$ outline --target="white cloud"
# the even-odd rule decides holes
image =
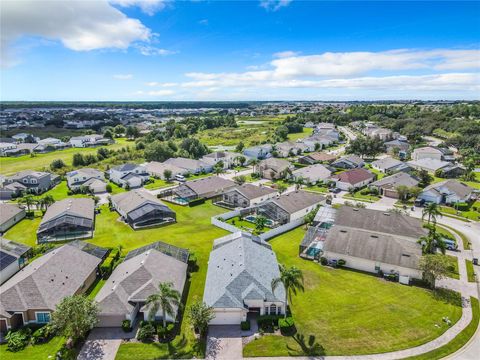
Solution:
[[[135,6],[140,7],[141,11],[148,15],[153,16],[157,12],[163,10],[166,6],[166,2],[163,0],[110,0],[110,4],[118,5],[121,7],[131,7]]]
[[[260,0],[260,6],[264,8],[268,11],[276,11],[283,7],[287,7],[292,1],[293,0]]]
[[[21,1],[1,1],[0,4],[2,29],[1,34],[1,45],[2,63],[8,65],[14,63],[12,46],[17,40],[25,36],[36,36],[47,39],[60,41],[65,47],[75,51],[87,51],[108,48],[127,49],[134,41],[149,41],[152,32],[138,20],[130,18],[104,0],[88,1],[73,0],[69,1],[45,1],[23,0]]]
[[[283,52],[278,52],[273,54],[273,57],[280,58],[286,58],[293,57],[299,55],[299,52],[291,51],[281,51]]]
[[[113,75],[113,78],[119,80],[129,80],[133,78],[133,75],[131,74],[117,74]]]
[[[149,82],[145,85],[152,87],[174,87],[178,85],[178,83],[172,82],[167,82],[163,83],[159,82]]]
[[[157,48],[153,46],[147,45],[140,45],[140,44],[135,46],[143,56],[165,56],[172,55],[178,53],[178,51],[169,50],[167,49]]]
[[[172,90],[157,90],[155,91],[151,91],[147,92],[147,95],[154,96],[169,96],[174,94],[176,93]]]
[[[207,19],[203,19],[199,21],[198,24],[207,26],[208,24],[209,26],[209,20]]]

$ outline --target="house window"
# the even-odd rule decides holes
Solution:
[[[268,315],[268,309],[269,309],[267,305],[265,308],[265,315]]]
[[[282,313],[282,309],[280,305],[277,309],[277,313],[280,314]]]
[[[37,312],[36,314],[37,322],[40,323],[46,323],[50,322],[50,313],[48,312]]]
[[[275,314],[277,313],[277,309],[275,304],[271,304],[270,309],[270,314]]]

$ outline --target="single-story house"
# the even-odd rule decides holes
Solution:
[[[257,214],[262,215],[271,220],[275,223],[280,225],[300,219],[319,206],[325,203],[326,199],[324,196],[318,193],[303,191],[300,190],[280,195],[264,203],[260,204],[256,210]]]
[[[185,170],[185,173],[195,174],[199,174],[203,172],[208,173],[212,172],[213,168],[213,164],[200,160],[192,159],[188,158],[178,157],[176,158],[171,158],[165,161],[164,160],[164,164],[173,165],[177,167]]]
[[[90,168],[83,168],[81,169],[75,170],[67,173],[66,175],[68,187],[72,190],[75,190],[81,187],[88,187],[91,192],[96,193],[101,193],[106,191],[106,183],[104,173],[96,169]]]
[[[111,181],[118,185],[122,187],[136,188],[141,187],[148,179],[149,181],[150,176],[146,170],[145,166],[131,163],[128,163],[114,167],[109,170],[109,177]]]
[[[213,307],[215,317],[210,321],[210,325],[237,325],[246,320],[249,313],[260,315],[280,315],[286,312],[285,296],[285,289],[281,283],[273,292],[271,284],[273,280],[280,276],[279,267],[276,256],[269,244],[249,234],[237,232],[215,240],[209,259],[203,300],[207,306]]]
[[[425,170],[430,173],[434,174],[435,172],[436,171],[446,167],[450,165],[450,163],[448,162],[436,159],[428,158],[422,158],[418,160],[407,161],[407,165],[417,170]]]
[[[423,227],[421,220],[401,214],[344,206],[336,210],[335,225],[327,231],[323,245],[323,256],[330,260],[345,260],[346,267],[368,272],[377,273],[381,271],[385,274],[398,274],[401,282],[408,284],[412,278],[417,279],[422,279],[422,272],[419,267],[419,261],[422,255],[422,247],[417,242],[420,237],[426,235],[426,231]]]
[[[363,168],[356,168],[332,176],[331,180],[335,182],[337,188],[347,191],[352,188],[357,189],[361,188],[365,186],[374,181],[375,181],[376,175],[367,170]]]
[[[242,155],[236,153],[224,151],[217,151],[206,155],[201,158],[201,162],[202,161],[209,164],[213,166],[217,163],[221,161],[223,164],[223,169],[229,169],[235,166],[237,162],[237,158]]]
[[[47,253],[33,261],[0,286],[0,331],[5,332],[11,329],[15,329],[27,324],[44,324],[50,322],[51,316],[62,299],[68,296],[83,294],[94,282],[97,277],[98,267],[103,259],[70,244],[66,244]]]
[[[336,131],[330,131],[326,132],[322,132],[321,134],[317,134],[298,140],[308,148],[304,151],[315,151],[323,149],[338,141],[338,137]]]
[[[466,174],[467,170],[466,169],[463,165],[455,163],[448,163],[450,164],[440,169],[441,175],[441,176],[445,178],[456,178]]]
[[[384,144],[386,149],[387,154],[395,155],[397,154],[402,157],[405,157],[409,149],[410,145],[408,142],[399,140],[400,139],[396,139],[394,140],[385,142]]]
[[[454,204],[460,202],[467,202],[471,200],[473,196],[474,189],[467,185],[461,182],[454,180],[446,180],[441,182],[435,183],[428,186],[422,191],[418,197],[419,199],[423,199],[427,202],[431,202],[439,204]]]
[[[274,145],[274,149],[276,149],[272,152],[276,153],[276,156],[281,157],[286,157],[298,155],[306,151],[309,151],[309,147],[306,145],[300,142],[294,142],[288,141],[286,142],[278,143]]]
[[[111,206],[121,215],[123,220],[135,229],[172,223],[176,221],[176,213],[172,210],[155,196],[142,189],[138,189],[127,192],[121,193],[111,196]]]
[[[407,164],[399,160],[389,157],[385,157],[385,158],[377,160],[371,163],[372,168],[377,170],[383,173],[393,173],[401,171],[408,171],[410,168]]]
[[[69,144],[64,142],[59,139],[51,137],[43,139],[42,139],[37,142],[38,146],[33,150],[36,152],[42,152],[40,153],[46,152],[63,149],[70,146]]]
[[[258,186],[247,183],[235,187],[223,193],[221,203],[233,208],[237,207],[246,208],[261,203],[277,196],[278,192],[270,187],[264,186]]]
[[[389,129],[378,127],[374,128],[370,128],[365,131],[365,135],[368,137],[373,138],[377,137],[383,140],[387,140],[392,138],[393,136],[393,132]]]
[[[419,181],[407,173],[399,172],[392,175],[385,177],[370,184],[369,187],[377,189],[380,195],[392,198],[398,198],[399,196],[397,191],[397,187],[402,186],[406,186],[410,188],[418,185]]]
[[[331,164],[333,167],[345,169],[351,169],[360,168],[364,166],[365,164],[363,160],[363,159],[356,155],[348,155],[342,157],[335,161]]]
[[[282,178],[286,176],[288,170],[292,170],[294,167],[289,161],[281,159],[273,158],[269,158],[261,161],[258,165],[258,171],[263,178],[270,179],[278,179]]]
[[[183,202],[188,202],[193,200],[202,198],[206,199],[218,196],[222,196],[223,193],[238,185],[233,181],[216,176],[207,177],[185,182],[173,190],[175,196]]]
[[[254,159],[261,160],[266,159],[272,156],[271,154],[272,150],[272,145],[268,144],[267,144],[256,146],[245,149],[244,148],[243,154],[248,157]]]
[[[15,204],[0,203],[0,233],[4,233],[11,227],[23,219],[26,215],[25,209]]]
[[[95,203],[93,199],[87,198],[68,198],[57,202],[49,206],[41,222],[37,231],[37,239],[38,243],[46,242],[70,240],[88,238],[92,238],[95,225]]]
[[[158,291],[159,283],[172,283],[175,290],[182,294],[186,283],[189,251],[161,242],[156,242],[129,252],[123,262],[118,265],[95,297],[99,307],[98,322],[95,327],[121,327],[124,320],[130,320],[133,324],[139,313],[142,313],[141,319],[149,321],[149,307],[145,305],[147,298]],[[160,307],[155,316],[155,320],[162,320],[162,310]],[[175,322],[176,316],[167,315],[166,321]],[[174,308],[176,314],[179,308]]]
[[[102,137],[104,136],[102,135],[97,134],[93,134],[91,135],[87,135],[74,137],[70,138],[69,143],[72,147],[78,148],[82,148],[96,146],[107,145],[113,143],[114,141],[110,139]]]
[[[316,164],[305,167],[297,169],[293,171],[292,170],[291,179],[296,180],[302,179],[310,184],[314,184],[325,181],[331,176],[331,172],[328,168],[321,164]]]
[[[326,153],[320,152],[316,152],[300,157],[297,161],[302,164],[312,165],[318,163],[330,163],[335,160],[336,160],[336,156]]]
[[[146,164],[146,170],[150,175],[150,176],[159,178],[166,181],[165,174],[165,170],[169,170],[171,173],[170,179],[173,179],[177,175],[181,175],[189,173],[187,170],[171,164],[152,161]]]
[[[411,157],[415,161],[423,159],[433,159],[441,161],[454,161],[455,159],[451,150],[447,148],[444,148],[429,146],[425,147],[418,148],[413,150]]]
[[[0,238],[0,284],[4,283],[7,280],[25,266],[27,260],[28,254],[31,249],[31,247],[5,239],[6,238]]]

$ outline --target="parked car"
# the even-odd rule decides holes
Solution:
[[[179,174],[175,175],[175,180],[176,180],[180,182],[185,182],[186,180],[186,179],[183,175]]]
[[[455,241],[446,238],[442,238],[443,242],[445,243],[446,249],[451,250],[457,250],[458,246]]]
[[[415,202],[415,206],[420,207],[424,206],[425,202],[425,200],[423,199],[416,199]]]
[[[330,189],[330,192],[337,194],[341,192],[341,189],[337,188],[332,188],[334,189]]]

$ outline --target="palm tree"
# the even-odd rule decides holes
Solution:
[[[159,283],[159,290],[154,294],[150,295],[147,299],[146,304],[150,307],[148,315],[150,320],[154,320],[156,314],[161,307],[162,315],[163,327],[166,328],[166,315],[173,317],[175,316],[175,311],[174,307],[178,308],[181,304],[181,295],[178,291],[173,288],[173,283],[169,282]]]
[[[288,301],[292,302],[292,296],[297,294],[297,291],[304,291],[304,280],[302,271],[294,266],[288,268],[281,264],[279,265],[280,273],[280,277],[273,279],[271,284],[273,294],[280,284],[283,284],[285,291],[285,303],[286,305],[284,317],[286,318],[287,314]]]
[[[422,250],[423,254],[436,254],[436,248],[439,248],[443,255],[446,251],[446,246],[440,234],[435,231],[435,227],[431,226],[428,236],[423,236],[419,238],[418,243],[422,245]]]
[[[21,202],[21,203],[26,205],[27,209],[28,214],[29,213],[31,212],[31,208],[35,203],[36,201],[32,195],[27,195],[19,201]]]
[[[55,201],[55,200],[52,195],[46,195],[40,200],[41,204],[42,205],[40,206],[45,208],[45,212]]]
[[[257,165],[261,162],[257,159],[252,159],[250,162],[250,163],[253,167],[253,171],[254,173],[258,172],[256,171]]]
[[[304,186],[304,179],[301,177],[300,177],[295,180],[295,189],[298,190],[300,189],[303,184]]]
[[[436,223],[437,217],[438,216],[442,216],[437,204],[435,203],[428,203],[424,208],[422,212],[422,219],[423,221],[425,217],[428,217],[427,224],[430,225],[431,220],[435,226]]]

